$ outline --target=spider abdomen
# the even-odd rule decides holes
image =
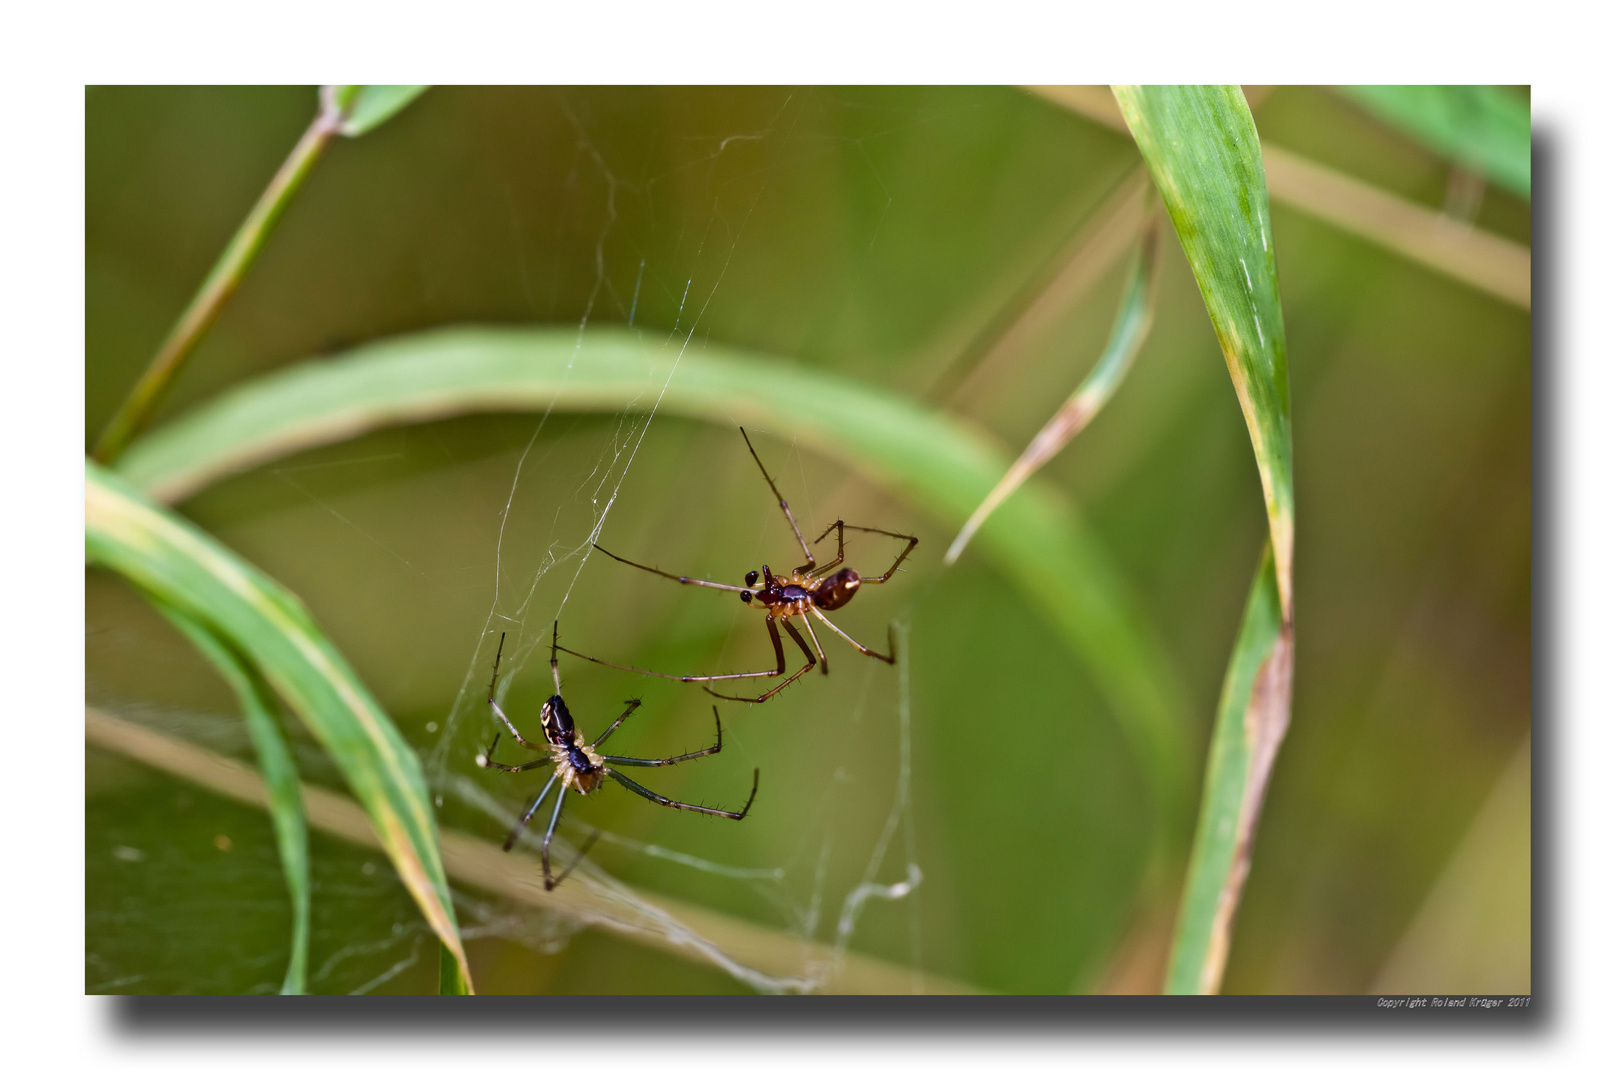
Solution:
[[[555,745],[567,745],[575,736],[575,727],[573,719],[561,695],[556,693],[543,704],[541,711],[542,724],[548,740]]]
[[[836,610],[851,601],[861,584],[861,578],[858,572],[847,566],[819,583],[815,589],[813,597],[815,605],[823,610]]]

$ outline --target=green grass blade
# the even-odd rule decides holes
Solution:
[[[1149,213],[1109,338],[1099,360],[1078,388],[1037,435],[965,523],[945,555],[945,564],[953,565],[982,524],[1008,496],[1073,439],[1108,402],[1130,368],[1151,326],[1153,287],[1157,271],[1158,217]]]
[[[1207,766],[1198,833],[1186,878],[1167,987],[1172,992],[1215,992],[1219,988],[1271,767],[1289,721],[1293,672],[1293,561],[1294,519],[1289,381],[1282,314],[1270,237],[1268,198],[1259,140],[1244,97],[1237,86],[1115,87],[1121,110],[1159,188],[1202,293],[1249,431],[1268,513],[1269,541],[1261,565],[1262,580],[1253,589],[1218,712],[1216,738]],[[1241,739],[1233,742],[1232,723],[1239,723]]]
[[[441,940],[439,944],[439,995],[465,995],[470,992],[464,980],[456,957]]]
[[[1256,573],[1225,678],[1208,755],[1205,788],[1166,981],[1167,994],[1217,993],[1228,952],[1232,923],[1249,868],[1256,825],[1269,772],[1286,726],[1292,675],[1292,636],[1284,633],[1272,554],[1268,543]]]
[[[124,476],[161,500],[177,500],[224,475],[306,448],[385,426],[478,411],[612,411],[653,408],[730,426],[742,423],[775,431],[851,465],[951,528],[968,516],[1005,471],[1007,463],[975,430],[876,388],[760,354],[713,345],[687,347],[624,329],[459,328],[417,334],[366,346],[345,355],[288,368],[238,388],[135,444],[122,463]],[[1187,711],[1172,667],[1103,547],[1037,480],[1018,490],[981,530],[980,549],[1052,624],[1094,678],[1141,760],[1166,829],[1180,829],[1193,771],[1187,748]]]
[[[151,602],[205,655],[237,694],[268,790],[271,819],[294,914],[291,955],[281,994],[306,994],[310,909],[310,874],[307,829],[297,770],[291,753],[276,718],[277,707],[274,695],[263,679],[241,655],[204,624],[165,601],[151,595]]]
[[[323,87],[323,102],[332,101],[342,106],[343,118],[337,129],[340,134],[350,137],[358,137],[385,123],[429,88],[425,85],[374,85],[354,86],[345,85]]]
[[[437,828],[420,763],[407,743],[298,600],[273,580],[177,515],[154,504],[121,477],[86,460],[86,558],[117,571],[147,593],[209,627],[244,656],[319,739],[366,810],[385,850],[432,928],[456,956],[467,980],[466,964],[438,846]]]
[[[1478,172],[1501,187],[1529,201],[1532,192],[1531,119],[1529,98],[1503,87],[1467,85],[1372,85],[1342,87],[1341,91],[1358,104],[1434,152],[1458,164]]]
[[[1270,238],[1269,206],[1258,136],[1242,92],[1237,86],[1116,87],[1120,107],[1158,186],[1199,285],[1249,428],[1265,499],[1284,612],[1292,613],[1293,502],[1290,395],[1283,321]]]

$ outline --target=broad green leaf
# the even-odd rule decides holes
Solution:
[[[319,739],[366,810],[384,848],[433,930],[454,954],[470,984],[439,850],[437,829],[420,764],[413,751],[295,596],[192,524],[152,502],[121,477],[86,460],[86,560],[110,567],[147,593],[209,627],[252,665]]]
[[[1289,386],[1283,321],[1270,238],[1268,199],[1259,140],[1244,98],[1238,86],[1115,87],[1121,109],[1159,188],[1202,293],[1249,431],[1266,504],[1270,535],[1228,674],[1207,769],[1197,837],[1187,872],[1167,988],[1173,992],[1214,993],[1219,987],[1271,768],[1289,723],[1293,669],[1293,615],[1292,572],[1294,527]]]
[[[1200,288],[1249,429],[1264,493],[1284,612],[1292,613],[1293,502],[1290,395],[1283,321],[1270,238],[1269,205],[1258,137],[1245,100],[1238,86],[1115,87],[1122,112],[1159,189]]]
[[[1532,160],[1530,103],[1528,97],[1501,86],[1468,85],[1373,85],[1341,87],[1345,95],[1437,154],[1481,174],[1503,188],[1527,200],[1532,196]]]
[[[1292,675],[1292,636],[1283,632],[1273,556],[1267,543],[1255,577],[1226,674],[1209,749],[1204,792],[1166,982],[1167,994],[1217,993],[1229,949],[1231,926],[1249,868],[1256,825],[1270,769],[1286,726]]]
[[[338,133],[351,137],[358,137],[376,128],[390,119],[428,89],[427,85],[345,85],[322,87],[322,105],[334,105],[343,111],[343,119],[338,127]]]
[[[967,516],[1006,470],[1007,461],[963,423],[873,387],[765,355],[727,347],[672,344],[628,330],[462,328],[421,333],[361,347],[345,355],[288,368],[238,388],[134,444],[121,465],[125,476],[158,499],[176,501],[223,476],[308,447],[345,439],[375,428],[479,411],[613,411],[651,408],[731,426],[742,423],[774,431],[851,465],[950,527]],[[982,551],[1048,620],[1087,667],[1136,750],[1155,793],[1163,830],[1180,828],[1191,777],[1185,709],[1172,668],[1102,546],[1042,485],[1033,482],[1014,493],[981,532]]]
[[[204,624],[164,600],[151,596],[153,604],[205,655],[237,694],[268,791],[272,823],[294,913],[291,956],[281,993],[302,994],[306,992],[310,907],[310,877],[307,828],[298,773],[290,750],[277,722],[275,697],[258,672],[229,644]]]
[[[1150,328],[1152,320],[1152,295],[1157,266],[1158,218],[1149,213],[1109,338],[1100,359],[1077,389],[1038,434],[965,523],[945,555],[946,565],[953,564],[982,524],[1010,494],[1073,439],[1108,402],[1130,368]]]

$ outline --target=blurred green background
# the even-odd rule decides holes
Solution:
[[[159,423],[254,375],[381,336],[457,323],[633,325],[771,352],[955,411],[1017,453],[1085,373],[1105,341],[1125,269],[1120,259],[1048,329],[977,374],[965,400],[949,393],[1017,303],[1140,163],[1129,137],[1013,88],[435,89],[367,138],[331,147],[171,395]],[[1273,201],[1272,222],[1292,363],[1298,519],[1298,651],[1293,725],[1275,770],[1224,988],[1239,993],[1528,992],[1532,391],[1530,314]],[[666,672],[737,670],[769,656],[765,634],[731,597],[682,589],[597,557],[575,579],[579,546],[615,488],[605,468],[641,431],[637,415],[476,415],[377,433],[247,471],[181,504],[183,512],[299,594],[427,762],[444,824],[500,841],[505,828],[468,797],[468,783],[515,810],[539,785],[473,766],[494,730],[482,706],[492,612],[509,619],[507,715],[530,726],[551,689],[542,649],[562,597],[564,644]],[[1158,986],[1177,881],[1144,893],[1152,821],[1145,778],[1081,664],[973,549],[949,571],[940,562],[954,529],[766,430],[754,440],[808,533],[837,518],[922,536],[907,572],[846,608],[839,625],[877,646],[891,618],[910,625],[910,798],[875,880],[901,881],[913,856],[924,882],[905,899],[867,902],[849,947],[993,992],[1152,991]],[[604,840],[591,857],[624,882],[827,942],[895,807],[901,756],[899,672],[828,642],[832,667],[761,707],[722,704],[726,752],[644,778],[671,797],[738,805],[757,766],[761,795],[742,825],[669,812],[616,789],[569,802],[567,836],[589,827],[719,864],[781,873],[738,878]],[[1172,658],[1198,764],[1266,523],[1247,435],[1195,282],[1170,239],[1151,337],[1115,401],[1044,472],[1101,535]],[[91,88],[86,111],[86,431],[100,430],[314,111],[313,89]],[[86,990],[137,993],[274,991],[284,970],[290,912],[267,817],[90,746],[87,750]],[[750,565],[787,566],[796,549],[735,430],[655,415],[600,534],[610,550],[681,573],[737,582]],[[202,659],[118,577],[87,573],[87,703],[232,754],[252,756],[232,695]],[[747,989],[719,971],[475,893],[457,894],[480,992],[729,992]],[[437,947],[384,858],[313,832],[312,991],[432,992]],[[1277,87],[1254,108],[1262,139],[1436,209],[1456,187],[1450,166],[1330,90]],[[563,659],[568,703],[593,735],[634,694],[648,703],[615,738],[616,753],[659,756],[703,744],[711,700],[690,688]],[[1480,228],[1528,245],[1529,205],[1487,186],[1476,210]],[[311,738],[291,723],[305,780],[342,787]],[[850,556],[868,574],[888,565],[892,542],[863,537]]]

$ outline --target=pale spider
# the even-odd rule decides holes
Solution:
[[[550,664],[556,693],[542,705],[541,716],[547,745],[533,744],[524,738],[495,702],[494,693],[504,634],[498,647],[489,693],[489,706],[519,744],[547,756],[521,765],[507,765],[492,760],[501,735],[498,729],[489,750],[476,756],[478,766],[516,773],[551,766],[553,774],[506,839],[502,849],[509,851],[557,782],[562,782],[540,852],[546,890],[551,890],[563,881],[584,856],[597,837],[594,832],[561,875],[552,878],[549,851],[569,787],[587,796],[598,788],[605,774],[638,795],[660,805],[735,820],[743,820],[757,793],[759,773],[755,768],[752,792],[741,811],[735,812],[676,801],[658,794],[629,779],[611,766],[661,767],[721,752],[722,740],[719,714],[715,708],[716,743],[710,748],[662,759],[646,759],[600,754],[597,749],[641,704],[639,699],[629,700],[626,708],[596,740],[585,744],[561,695],[557,657],[557,628],[555,622]]]

